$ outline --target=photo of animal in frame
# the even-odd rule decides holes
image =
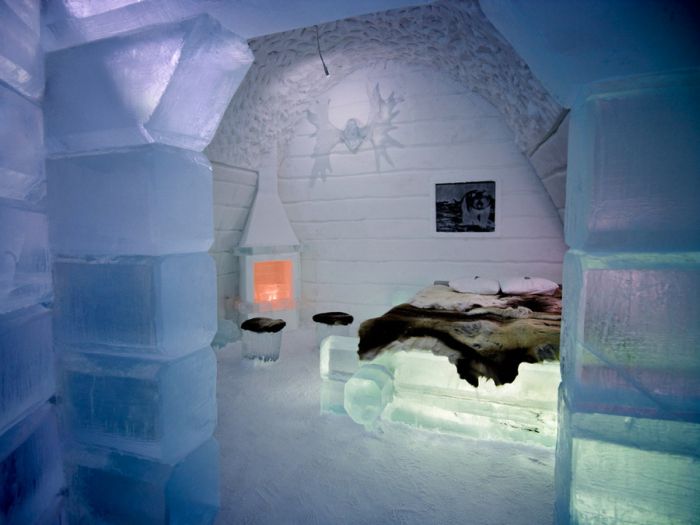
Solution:
[[[435,231],[439,233],[463,232],[486,233],[492,233],[496,231],[496,181],[490,180],[474,181],[435,184]]]

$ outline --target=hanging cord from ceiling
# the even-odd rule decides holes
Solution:
[[[323,66],[324,72],[326,76],[330,76],[330,74],[326,64],[323,58],[320,46],[319,32],[318,25],[314,26],[316,32],[317,48],[319,56]]]

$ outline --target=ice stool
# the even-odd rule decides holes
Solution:
[[[344,312],[324,312],[315,314],[312,318],[316,325],[316,343],[319,348],[324,339],[330,335],[345,336],[349,336],[349,326],[354,320],[352,315]]]
[[[243,351],[243,357],[249,359],[257,359],[265,361],[275,361],[279,358],[282,334],[282,330],[287,324],[281,319],[275,319],[260,317],[256,317],[247,320],[241,323]]]

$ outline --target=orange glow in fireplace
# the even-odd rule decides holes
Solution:
[[[262,303],[291,300],[293,296],[292,260],[275,260],[273,261],[254,262],[253,268],[254,303]]]

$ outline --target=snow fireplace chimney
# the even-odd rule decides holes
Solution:
[[[280,318],[286,321],[288,327],[295,328],[299,325],[298,305],[300,297],[300,243],[292,228],[279,197],[277,176],[278,166],[276,150],[264,160],[259,169],[257,191],[239,245],[235,251],[239,257],[240,267],[240,298],[238,302],[238,310],[242,319],[260,316]]]

